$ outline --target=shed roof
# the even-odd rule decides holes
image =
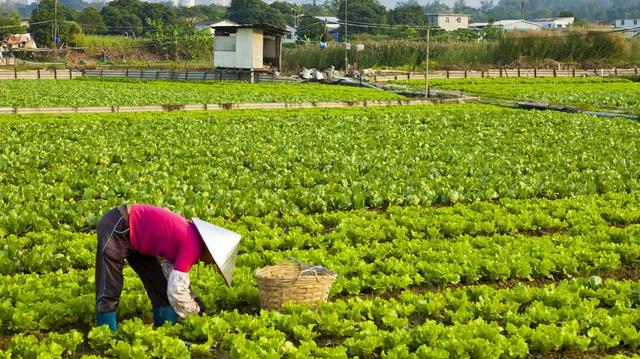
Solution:
[[[486,27],[490,25],[498,27],[501,26],[507,26],[522,23],[520,24],[525,24],[529,25],[533,27],[543,27],[540,24],[525,20],[500,20],[492,23],[475,23],[469,24],[469,27]]]
[[[246,28],[257,28],[262,29],[268,34],[276,34],[283,35],[286,33],[286,29],[271,25],[267,24],[242,24],[226,19],[227,20],[222,20],[211,25],[210,27],[216,29]]]

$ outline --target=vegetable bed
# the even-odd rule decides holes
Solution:
[[[433,88],[461,91],[482,97],[507,100],[541,102],[562,105],[575,106],[589,110],[612,110],[640,114],[640,83],[617,78],[508,78],[493,78],[489,79],[465,79],[433,80]],[[398,85],[407,85],[418,91],[424,90],[424,80],[417,80],[403,81],[391,81]]]
[[[520,111],[484,105],[460,105],[317,110],[144,113],[0,116],[0,249],[0,357],[187,357],[466,358],[580,357],[633,354],[640,346],[640,285],[637,266],[640,260],[639,123],[618,118],[600,119],[584,115]],[[93,327],[95,298],[93,285],[97,219],[112,206],[135,201],[164,206],[189,217],[197,216],[243,234],[233,287],[227,288],[214,268],[200,266],[192,271],[192,285],[207,307],[207,313],[171,327],[151,328],[151,306],[140,280],[127,265],[117,333]],[[315,311],[291,304],[281,312],[260,310],[253,274],[256,269],[292,257],[333,269],[339,273],[328,302]]]
[[[155,105],[171,105],[237,103],[286,102],[292,103],[307,102],[322,102],[402,99],[403,97],[384,91],[362,88],[316,84],[261,83],[255,84],[239,82],[177,82],[165,81],[77,79],[73,80],[7,80],[2,82],[0,88],[0,106],[35,107],[69,107]]]

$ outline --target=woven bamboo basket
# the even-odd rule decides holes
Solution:
[[[318,302],[322,302],[327,300],[330,289],[337,276],[335,272],[324,269],[305,268],[302,264],[295,264],[284,263],[262,268],[256,270],[255,275],[257,281],[261,306],[264,309],[281,309],[283,304],[289,301],[298,304],[307,304],[313,308],[317,306]]]

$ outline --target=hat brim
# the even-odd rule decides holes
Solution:
[[[232,231],[226,229],[201,220],[193,217],[192,221],[199,233],[206,247],[201,259],[206,263],[211,264],[215,264],[219,272],[222,276],[227,286],[231,287],[232,278],[237,258],[237,253],[240,243],[241,235]]]

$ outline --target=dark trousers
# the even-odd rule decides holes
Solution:
[[[96,313],[114,312],[118,308],[119,300],[123,286],[123,268],[126,260],[141,279],[154,308],[162,307],[170,305],[167,295],[167,282],[157,257],[143,255],[134,251],[131,247],[129,237],[129,226],[128,215],[126,206],[119,206],[108,211],[100,220],[97,231],[98,241],[96,260],[95,282],[96,290]]]

